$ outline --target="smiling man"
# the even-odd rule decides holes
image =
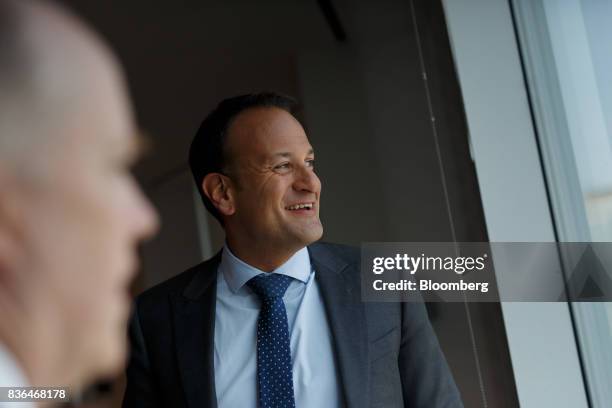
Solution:
[[[131,327],[132,351],[124,407],[375,407],[461,407],[460,398],[422,304],[373,304],[360,301],[359,251],[345,246],[317,243],[324,231],[319,218],[321,183],[314,170],[314,152],[302,126],[294,115],[295,101],[278,94],[264,93],[225,99],[203,122],[190,149],[190,165],[205,206],[223,225],[227,243],[218,255],[139,296]]]

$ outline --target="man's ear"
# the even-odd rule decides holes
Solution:
[[[203,178],[201,186],[204,193],[221,214],[227,216],[234,214],[235,210],[235,207],[233,191],[229,178],[219,173],[209,173]]]

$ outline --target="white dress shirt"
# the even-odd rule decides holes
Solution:
[[[27,387],[29,385],[24,373],[13,356],[5,346],[0,341],[0,387]],[[30,402],[4,402],[0,401],[0,408],[35,408],[34,404]]]
[[[260,307],[260,299],[246,284],[251,278],[264,273],[239,259],[226,246],[223,250],[221,263],[218,269],[214,342],[214,355],[216,395],[219,408],[254,408],[258,406],[257,382],[256,330]],[[272,272],[294,277],[283,298],[286,307],[289,330],[295,400],[297,408],[336,408],[340,406],[339,378],[333,352],[332,339],[320,291],[317,284],[307,248],[303,248],[292,256],[288,261]]]

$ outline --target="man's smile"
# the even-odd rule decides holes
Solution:
[[[302,203],[298,203],[290,205],[285,207],[286,210],[295,211],[305,210],[307,211],[312,210],[314,206],[314,202],[304,202]]]

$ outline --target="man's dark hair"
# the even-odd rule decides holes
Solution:
[[[189,163],[196,186],[208,211],[223,225],[223,220],[220,214],[205,194],[202,188],[202,181],[207,174],[214,173],[223,173],[228,161],[225,148],[228,129],[235,118],[247,109],[261,107],[274,107],[282,109],[294,115],[298,107],[297,101],[290,97],[275,92],[261,92],[263,93],[241,95],[223,100],[203,121],[192,142],[189,153]]]

